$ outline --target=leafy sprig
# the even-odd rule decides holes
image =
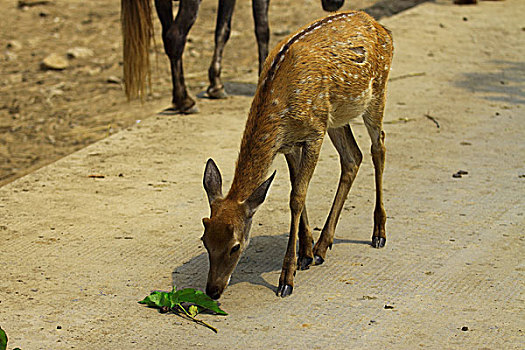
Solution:
[[[155,291],[138,303],[149,305],[149,307],[159,308],[161,312],[173,311],[176,312],[182,311],[184,316],[199,324],[203,325],[217,333],[218,331],[216,328],[203,321],[196,318],[199,313],[205,310],[209,310],[219,315],[227,315],[226,312],[219,308],[218,303],[203,292],[192,288],[188,288],[177,290],[176,291],[175,286],[171,292]],[[183,304],[190,304],[187,310]]]

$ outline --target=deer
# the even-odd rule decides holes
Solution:
[[[349,121],[361,116],[371,140],[371,152],[375,173],[375,207],[373,215],[374,224],[371,245],[375,248],[383,248],[386,242],[386,215],[383,203],[382,184],[386,149],[384,143],[385,135],[382,125],[385,105],[386,87],[393,56],[393,41],[391,32],[364,12],[351,11],[333,14],[310,23],[282,41],[272,50],[265,63],[247,119],[230,189],[226,195],[222,195],[222,177],[218,167],[211,157],[207,162],[203,178],[203,185],[210,205],[211,215],[202,219],[204,230],[202,238],[210,262],[205,293],[218,300],[228,284],[241,255],[247,249],[253,216],[265,199],[276,173],[266,178],[274,159],[279,152],[284,154],[290,174],[291,188],[289,204],[291,215],[290,233],[276,294],[282,298],[292,294],[296,270],[307,270],[310,266],[323,264],[328,250],[332,248],[335,230],[345,201],[362,161],[362,154],[350,127]],[[308,219],[305,202],[308,187],[319,157],[322,143],[327,133],[339,155],[341,172],[336,194],[324,226],[315,245]]]
[[[173,15],[173,0],[155,0],[155,8],[162,27],[162,37],[165,54],[169,57],[172,80],[172,106],[167,108],[160,113],[164,115],[185,114],[191,114],[199,112],[195,101],[189,94],[185,83],[182,58],[188,36],[191,29],[196,20],[201,0],[178,0],[179,3],[175,19]],[[124,88],[128,100],[145,96],[148,80],[150,85],[149,53],[153,32],[152,11],[151,0],[121,0],[121,21],[123,41],[123,64]],[[206,91],[209,98],[216,99],[228,98],[221,79],[222,57],[225,46],[230,37],[232,16],[236,0],[219,0],[218,4],[215,34],[215,46],[212,59],[208,71],[209,85]],[[269,39],[270,35],[268,17],[269,0],[252,0],[252,6],[259,60],[259,74],[268,54]],[[343,6],[345,0],[320,0],[324,11],[335,11]]]

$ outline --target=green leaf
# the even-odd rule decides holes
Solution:
[[[141,304],[146,304],[151,307],[156,307],[160,308],[165,307],[170,307],[168,308],[174,307],[171,302],[171,298],[170,298],[173,292],[172,292],[153,291],[151,294],[141,301],[138,302]]]
[[[151,307],[155,307],[160,308],[165,307],[174,308],[177,304],[188,303],[197,305],[200,309],[197,309],[197,313],[201,311],[201,309],[207,309],[221,315],[227,315],[227,313],[220,309],[216,301],[212,299],[202,291],[189,288],[182,289],[177,291],[176,292],[174,287],[171,292],[154,291],[142,301],[138,302],[142,304],[146,304]]]
[[[227,315],[227,313],[220,309],[216,301],[212,299],[202,291],[191,288],[187,288],[176,291],[171,297],[172,302],[180,303],[182,302],[191,303],[214,312],[221,315]]]
[[[8,338],[7,335],[4,330],[0,327],[0,350],[5,350],[7,347]]]

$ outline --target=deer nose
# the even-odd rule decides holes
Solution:
[[[213,299],[216,300],[220,298],[220,294],[221,295],[218,287],[213,287],[207,286],[206,289],[206,294]]]
[[[331,12],[338,10],[344,4],[344,0],[322,0],[322,6],[324,11]]]

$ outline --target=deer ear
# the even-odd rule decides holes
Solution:
[[[210,158],[207,162],[204,174],[203,185],[207,194],[210,205],[217,198],[222,197],[222,180],[220,172],[217,166],[214,161]]]
[[[254,214],[258,207],[263,203],[266,198],[269,188],[275,176],[276,172],[275,170],[272,175],[258,187],[254,191],[250,196],[244,203],[246,205],[250,218]]]

